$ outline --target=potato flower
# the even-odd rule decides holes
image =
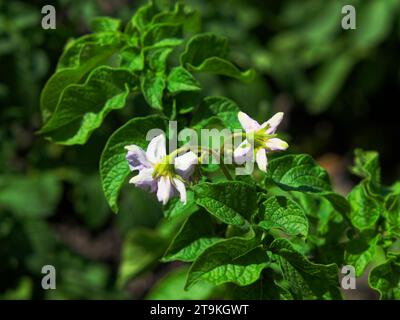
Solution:
[[[151,192],[156,192],[158,200],[165,205],[169,200],[172,197],[178,192],[180,196],[180,201],[186,203],[187,199],[185,181],[189,179],[193,172],[195,166],[198,162],[198,156],[194,153],[190,151],[182,155],[171,158],[171,156],[166,154],[166,139],[164,133],[151,140],[149,144],[146,152],[137,145],[131,145],[124,147],[127,151],[126,157],[131,171],[140,171],[137,175],[131,178],[129,182],[143,189],[150,189]]]
[[[246,138],[234,151],[234,160],[238,163],[242,163],[247,160],[253,160],[254,158],[260,170],[266,172],[268,163],[267,154],[272,151],[286,150],[288,148],[288,144],[284,141],[276,137],[275,133],[285,114],[281,112],[275,114],[272,118],[260,125],[257,121],[253,119],[243,112],[238,112],[238,119],[246,134]]]

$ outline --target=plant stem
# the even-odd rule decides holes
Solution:
[[[169,158],[170,158],[170,162],[173,163],[174,159],[181,153],[188,151],[194,151],[198,152],[205,151],[209,153],[214,155],[218,160],[219,157],[219,165],[221,169],[222,172],[228,180],[233,180],[233,179],[227,168],[223,162],[220,156],[217,152],[209,148],[207,148],[200,146],[184,146],[182,147],[177,149],[170,153]]]

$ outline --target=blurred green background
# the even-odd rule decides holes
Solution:
[[[201,284],[189,294],[181,290],[185,265],[158,263],[175,224],[161,222],[162,211],[153,196],[129,186],[122,191],[120,212],[117,216],[109,210],[103,195],[98,174],[98,160],[108,136],[131,117],[149,112],[144,102],[138,99],[130,101],[128,107],[109,116],[85,146],[64,147],[51,144],[35,134],[41,124],[39,104],[40,91],[52,72],[67,40],[90,32],[90,19],[100,15],[117,17],[127,22],[142,1],[114,0],[80,0],[36,1],[0,0],[0,299],[74,299],[206,298],[215,295],[207,284]],[[254,67],[258,75],[255,81],[247,85],[211,75],[203,81],[207,94],[223,94],[235,100],[247,112],[261,121],[277,110],[286,112],[285,130],[293,152],[310,153],[330,172],[334,185],[339,192],[346,193],[354,183],[347,172],[355,147],[380,151],[384,183],[391,183],[400,178],[398,121],[395,113],[400,100],[400,2],[396,0],[302,0],[263,1],[259,0],[237,0],[215,1],[188,0],[187,3],[201,12],[204,31],[213,31],[228,38],[231,44],[231,57],[241,68]],[[41,267],[48,264],[55,265],[57,272],[57,290],[43,290],[41,286]],[[341,29],[341,7],[352,3],[357,9],[357,30]],[[57,11],[57,29],[44,31],[41,26],[41,8],[47,4],[53,4]]]

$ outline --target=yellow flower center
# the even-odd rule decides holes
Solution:
[[[170,164],[170,158],[167,154],[161,161],[156,164],[154,168],[153,177],[167,176],[171,176],[170,177],[174,175],[174,166],[171,162]]]
[[[254,150],[256,151],[261,148],[265,148],[266,147],[266,143],[268,140],[277,136],[277,134],[267,134],[266,132],[270,126],[268,125],[256,131],[250,133],[246,135],[246,137],[249,142],[254,142]]]

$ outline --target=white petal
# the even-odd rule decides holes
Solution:
[[[171,196],[172,198],[173,193],[172,186],[170,178],[162,175],[158,181],[158,185],[157,186],[158,188],[157,193],[157,199],[165,205],[169,200]]]
[[[166,139],[164,134],[162,134],[152,139],[148,146],[146,153],[147,159],[154,164],[158,162],[163,158],[166,156]]]
[[[267,170],[267,166],[268,162],[267,158],[266,151],[265,149],[259,149],[256,153],[256,161],[258,166],[260,170],[266,172]]]
[[[174,184],[180,195],[180,201],[186,204],[187,199],[186,188],[184,183],[180,180],[176,178],[173,179],[174,183]]]
[[[127,149],[126,159],[128,162],[131,171],[137,170],[141,170],[145,168],[150,168],[151,166],[146,157],[146,153],[143,149],[136,145],[128,145],[130,146],[125,146],[126,151]]]
[[[182,176],[184,179],[188,179],[192,174],[195,168],[195,166],[198,162],[198,157],[194,152],[190,151],[188,152],[175,158],[175,168],[178,174]]]
[[[269,138],[265,144],[267,149],[274,151],[279,150],[285,150],[287,149],[289,145],[284,141],[278,138],[271,138],[270,140]]]
[[[261,127],[263,127],[263,128],[268,125],[269,125],[269,127],[266,132],[268,134],[273,134],[275,133],[277,128],[283,119],[284,114],[283,112],[279,112],[277,113],[267,121],[263,123]]]
[[[243,112],[239,112],[238,115],[238,119],[241,125],[246,132],[250,132],[259,130],[261,127],[259,123],[250,117],[245,113]]]
[[[130,179],[129,183],[135,184],[138,187],[144,188],[153,186],[155,182],[153,176],[152,177],[153,172],[153,168],[147,168],[140,171],[139,170],[139,174]]]
[[[239,164],[243,164],[246,160],[247,159],[252,156],[252,147],[250,143],[246,140],[245,140],[241,143],[240,143],[238,147],[234,150],[234,154],[233,154],[235,162]]]

